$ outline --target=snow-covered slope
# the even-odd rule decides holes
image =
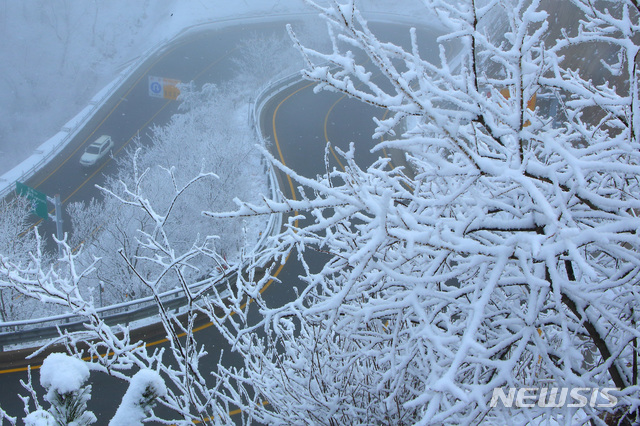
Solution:
[[[187,26],[203,22],[251,16],[280,15],[315,11],[301,0],[247,0],[235,2],[216,0],[111,0],[107,2],[79,0],[39,0],[11,1],[3,0],[0,5],[0,95],[0,175],[22,161],[80,111],[96,93],[142,53],[162,40],[175,34]],[[391,2],[383,0],[368,0],[359,2],[364,11],[388,11],[415,16],[415,11],[422,8],[419,1],[404,0]]]

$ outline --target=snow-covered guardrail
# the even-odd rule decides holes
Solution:
[[[78,316],[71,314],[65,314],[31,320],[7,322],[0,324],[0,350],[4,350],[8,345],[21,345],[53,338],[59,336],[60,331],[78,331],[84,329],[83,325],[84,321]],[[154,297],[147,297],[132,301],[96,309],[96,311],[107,325],[126,324],[153,316],[159,313]],[[186,298],[182,289],[175,289],[160,295],[163,305],[166,310],[178,312],[180,307],[185,306]],[[196,283],[192,286],[195,288],[204,284]],[[231,279],[232,275],[226,278]]]
[[[254,128],[262,146],[268,148],[268,144],[264,137],[264,133],[261,124],[261,113],[267,101],[272,98],[275,94],[288,88],[298,83],[302,80],[300,73],[298,72],[268,83],[258,94],[251,110],[249,119],[250,123]],[[282,214],[272,214],[269,218],[266,229],[262,234],[255,248],[260,248],[265,246],[267,237],[282,228]],[[271,164],[267,164],[272,200],[280,200],[281,194],[275,170]]]

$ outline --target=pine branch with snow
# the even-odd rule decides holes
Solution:
[[[40,381],[47,394],[43,397],[50,405],[49,410],[38,409],[30,414],[24,419],[26,424],[36,426],[70,425],[79,426],[94,424],[98,420],[93,413],[87,410],[87,403],[91,397],[91,386],[85,384],[89,377],[89,369],[85,362],[79,359],[59,353],[53,353],[44,360],[40,373]]]

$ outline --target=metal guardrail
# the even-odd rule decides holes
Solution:
[[[15,331],[0,333],[0,352],[5,346],[36,342],[54,338],[59,336],[61,331],[71,332],[84,330],[85,321],[74,315],[60,315],[55,317],[42,318],[37,320],[25,321],[32,325],[45,323],[49,325]],[[153,299],[149,297],[144,299],[137,300],[130,304],[122,304],[118,307],[110,306],[103,309],[97,309],[98,312],[112,312],[107,316],[100,316],[107,325],[112,326],[119,324],[126,324],[154,316],[158,314],[158,305],[154,302],[150,304],[148,299]],[[179,308],[186,304],[187,298],[181,289],[162,294],[162,303],[165,309],[169,311],[173,310],[178,312]],[[24,322],[2,323],[2,328],[15,327]],[[130,307],[137,304],[144,305],[140,308],[129,310]],[[232,276],[226,278],[232,279]],[[113,312],[119,310],[122,312]]]
[[[259,119],[261,111],[264,107],[267,101],[269,101],[275,94],[303,81],[300,71],[292,74],[282,77],[274,81],[268,83],[260,92],[257,96],[252,112],[252,118],[257,127],[257,131],[262,142],[266,147],[266,142],[261,128]]]

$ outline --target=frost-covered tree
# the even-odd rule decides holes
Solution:
[[[238,54],[233,60],[235,67],[238,71],[238,76],[241,84],[260,87],[275,77],[284,75],[296,71],[300,66],[300,59],[294,50],[290,48],[291,42],[285,33],[280,35],[272,34],[266,36],[262,34],[253,34],[242,40],[238,49]]]
[[[153,225],[147,231],[139,230],[136,236],[141,246],[138,266],[133,266],[132,257],[121,254],[123,261],[157,302],[159,319],[165,331],[169,346],[166,350],[148,350],[143,341],[132,340],[129,328],[124,326],[110,327],[102,319],[92,302],[83,295],[84,282],[93,273],[99,258],[85,266],[84,253],[75,250],[65,241],[59,242],[63,255],[55,265],[44,265],[41,247],[32,255],[30,263],[20,264],[9,262],[0,264],[0,283],[48,306],[63,307],[84,319],[84,331],[63,333],[48,344],[63,344],[74,357],[70,367],[79,358],[89,359],[90,370],[111,375],[130,384],[112,424],[141,424],[142,419],[160,420],[169,424],[190,425],[194,422],[222,424],[230,424],[230,401],[214,398],[218,387],[231,389],[236,400],[240,399],[234,386],[229,385],[230,377],[209,376],[210,363],[201,367],[200,360],[208,354],[204,346],[195,341],[193,332],[198,315],[214,313],[208,297],[219,299],[218,287],[236,271],[237,267],[227,265],[224,258],[212,248],[215,238],[211,236],[198,237],[184,252],[177,249],[184,244],[182,240],[174,242],[165,227],[171,216],[172,209],[191,186],[212,176],[207,173],[197,175],[181,186],[174,188],[173,195],[166,205],[155,206],[138,179],[131,188],[123,183],[121,194],[110,193],[124,205],[143,212]],[[46,398],[56,410],[61,407],[63,414],[68,412],[79,416],[86,412],[82,403],[86,402],[89,394],[76,385],[80,380],[65,381],[76,377],[68,374],[52,375],[53,379],[43,382],[43,387],[61,391],[48,392]],[[185,315],[181,317],[166,308],[161,297],[164,282],[170,278],[181,288],[186,298]],[[26,385],[37,408],[30,411],[29,398],[23,398],[30,424],[39,425],[59,424],[57,414],[40,406],[32,386]],[[188,279],[191,272],[211,263],[219,264],[221,273],[195,282]],[[153,409],[154,400],[163,405],[170,414],[161,419],[155,416]],[[17,420],[0,409],[0,416],[13,424]],[[68,396],[64,386],[78,390]],[[130,423],[120,423],[123,417],[129,419]],[[138,370],[148,372],[131,375]],[[145,276],[141,271],[152,271]],[[164,386],[165,379],[170,386]]]
[[[254,199],[268,190],[261,153],[257,150],[255,136],[247,124],[247,105],[241,102],[245,88],[234,83],[221,88],[207,83],[201,90],[185,86],[182,91],[180,113],[174,115],[167,125],[154,128],[150,143],[138,142],[138,149],[120,163],[118,175],[109,178],[103,189],[122,198],[124,184],[144,192],[149,202],[159,208],[169,208],[176,185],[180,187],[201,171],[214,171],[218,178],[193,182],[171,209],[171,213],[163,227],[177,250],[186,250],[198,237],[217,236],[209,244],[230,262],[237,261],[240,250],[247,242],[245,237],[254,242],[262,225],[260,219],[223,221],[206,218],[201,215],[202,210],[233,208],[233,198]],[[141,233],[151,233],[156,226],[155,222],[145,211],[123,203],[111,196],[106,196],[104,200],[74,203],[67,208],[73,228],[72,246],[77,247],[83,243],[85,254],[101,258],[94,274],[86,281],[84,293],[104,305],[127,301],[150,295],[149,290],[140,282],[137,273],[147,278],[159,271],[152,263],[139,262],[146,254],[144,246],[137,237]],[[186,278],[193,282],[217,269],[217,264],[201,265]],[[171,290],[176,284],[171,277],[162,283],[162,290]],[[257,231],[248,234],[242,231],[244,226]],[[124,262],[122,256],[130,260],[131,266]]]
[[[389,110],[388,118],[377,119],[376,139],[386,136],[373,150],[381,156],[370,165],[359,162],[355,145],[341,152],[345,169],[327,167],[326,174],[314,180],[271,160],[298,183],[299,198],[241,204],[235,213],[206,213],[215,218],[291,213],[286,229],[260,254],[243,257],[242,269],[223,297],[215,284],[201,289],[190,288],[183,272],[192,269],[197,255],[221,259],[202,242],[174,251],[174,236],[166,226],[167,205],[149,203],[148,187],[126,180],[116,198],[150,216],[153,228],[138,235],[148,253],[141,260],[158,265],[157,274],[137,277],[153,292],[162,275],[175,274],[188,297],[188,320],[179,322],[159,304],[159,312],[170,343],[171,365],[160,351],[150,352],[105,327],[76,292],[56,293],[55,274],[25,280],[26,271],[12,269],[16,287],[42,281],[49,301],[66,302],[88,319],[87,333],[65,336],[70,342],[89,341],[89,356],[108,348],[114,355],[94,358],[94,367],[128,380],[126,367],[151,368],[154,364],[170,382],[160,402],[185,423],[230,423],[229,407],[241,407],[245,423],[284,424],[446,424],[609,423],[630,424],[638,419],[638,289],[638,172],[638,75],[636,67],[640,13],[634,0],[605,1],[572,0],[576,27],[551,32],[555,10],[537,0],[427,0],[427,6],[448,30],[435,47],[419,45],[418,29],[410,30],[410,46],[402,47],[377,39],[353,3],[310,3],[326,18],[333,47],[327,53],[297,44],[308,64],[303,76],[318,83],[318,90],[333,90]],[[539,387],[616,388],[617,407],[588,403],[583,409],[563,403],[556,408],[492,406],[493,389]],[[255,269],[290,258],[302,262],[304,273],[296,299],[282,306],[270,307],[259,292],[272,277],[256,278]],[[207,314],[244,360],[243,368],[202,365],[205,350],[192,333],[197,312]],[[603,63],[601,80],[585,74],[582,56],[597,49]],[[402,152],[401,165],[385,157],[382,149]],[[430,62],[420,52],[438,48],[438,59]],[[79,276],[72,267],[67,281],[73,289]],[[178,184],[169,196],[170,201],[183,192]],[[354,50],[364,53],[366,61],[358,60]]]
[[[37,244],[36,243],[38,228],[31,230],[30,220],[31,220],[30,203],[26,198],[16,197],[10,201],[0,200],[0,265],[7,262],[22,262],[29,261],[29,252],[35,252]],[[5,322],[20,319],[30,318],[36,311],[33,301],[25,297],[11,288],[3,286],[0,282],[0,319]]]
[[[377,39],[352,2],[310,3],[326,18],[333,47],[327,54],[298,44],[308,66],[303,76],[318,83],[317,90],[335,91],[388,110],[387,118],[378,120],[374,138],[391,138],[374,146],[381,158],[370,164],[358,163],[354,144],[343,153],[345,169],[330,169],[316,181],[280,165],[301,187],[301,199],[262,205],[242,204],[237,214],[305,212],[293,215],[272,256],[281,259],[294,250],[305,266],[304,288],[293,303],[270,309],[253,286],[244,290],[259,303],[261,316],[257,322],[234,305],[219,326],[245,359],[245,370],[226,372],[252,387],[257,395],[244,406],[264,423],[365,424],[524,424],[530,421],[584,422],[638,421],[639,271],[639,109],[637,58],[639,47],[640,14],[636,1],[574,0],[570,13],[581,18],[573,27],[550,33],[556,7],[567,8],[567,2],[550,2],[546,11],[539,0],[425,1],[448,31],[435,46],[419,45],[416,29],[410,31],[411,46],[403,47]],[[561,401],[555,409],[533,407],[508,409],[490,404],[494,388],[532,387],[617,388],[618,407],[596,404],[579,409]],[[579,68],[586,53],[603,61],[598,79]],[[318,273],[306,260],[316,250],[330,256]],[[403,151],[405,164],[399,168],[383,155],[383,149]],[[428,49],[439,49],[438,61],[428,61],[421,53]],[[360,60],[354,51],[367,55]]]
[[[9,201],[5,200],[0,201],[0,232],[0,253],[13,257],[23,257],[35,247],[34,236],[29,230],[30,209],[31,207],[30,202],[25,198],[21,197],[17,197]],[[26,238],[18,238],[23,235]]]

